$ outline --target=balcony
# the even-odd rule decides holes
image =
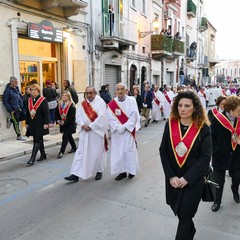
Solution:
[[[208,28],[208,21],[206,17],[203,17],[202,16],[200,25],[199,30],[201,32],[206,31]]]
[[[105,48],[112,49],[118,49],[124,46],[131,45],[136,45],[138,40],[137,24],[134,22],[120,15],[115,13],[114,16],[110,13],[105,13],[103,14],[102,15],[102,24],[103,26],[102,35],[100,38],[103,43],[103,47]]]
[[[185,43],[183,41],[176,39],[174,39],[173,42],[173,55],[177,57],[182,56],[184,55],[185,51]]]
[[[173,49],[173,42],[172,38],[171,38],[166,35],[162,34],[158,34],[156,35],[152,35],[151,38],[151,47],[152,57],[155,59],[160,59],[168,57],[172,57]]]
[[[196,11],[197,7],[196,6],[192,0],[188,0],[187,5],[187,14],[189,18],[195,18],[196,16]]]
[[[56,15],[62,16],[67,18],[68,17],[79,14],[79,13],[83,7],[84,8],[88,6],[88,3],[84,1],[80,0],[37,0],[33,1],[21,0],[13,0],[13,2],[22,5],[32,8],[52,13]]]

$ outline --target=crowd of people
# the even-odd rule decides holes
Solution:
[[[211,164],[213,168],[212,180],[220,186],[214,190],[214,200],[211,210],[216,213],[221,205],[226,171],[228,171],[232,181],[231,189],[234,201],[239,204],[240,164],[240,99],[238,95],[238,89],[232,84],[226,87],[218,86],[197,87],[192,85],[182,85],[176,88],[165,85],[161,88],[155,84],[151,86],[145,81],[142,87],[134,85],[132,97],[124,83],[118,83],[115,87],[115,95],[112,99],[109,89],[109,84],[102,86],[99,95],[93,86],[88,86],[85,91],[83,100],[77,109],[78,97],[76,90],[67,79],[63,82],[64,90],[61,95],[51,81],[47,81],[42,94],[40,86],[35,82],[31,83],[26,90],[26,94],[22,96],[17,86],[17,78],[12,77],[4,92],[3,101],[5,106],[10,115],[18,140],[25,140],[19,129],[19,121],[26,120],[26,137],[33,136],[33,147],[31,156],[27,164],[34,165],[38,151],[40,151],[40,158],[36,161],[41,161],[47,158],[44,147],[44,141],[43,136],[49,133],[49,128],[54,124],[59,124],[62,135],[62,142],[58,157],[62,159],[69,141],[71,148],[70,153],[75,153],[69,175],[64,179],[73,182],[77,182],[81,179],[88,179],[93,177],[97,180],[101,180],[105,169],[107,152],[110,152],[110,169],[111,175],[115,175],[115,180],[119,181],[125,178],[133,179],[140,170],[138,156],[136,137],[136,132],[141,129],[141,121],[146,128],[150,124],[166,120],[163,136],[159,150],[165,177],[166,201],[179,220],[178,227],[175,240],[189,240],[194,238],[196,230],[193,220],[201,200],[204,187],[204,177]],[[79,141],[77,146],[72,135],[76,130],[77,124],[79,128]],[[206,107],[213,107],[207,112]]]

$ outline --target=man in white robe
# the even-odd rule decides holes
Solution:
[[[198,95],[199,98],[201,103],[202,103],[203,108],[206,109],[206,98],[205,89],[202,87],[201,87],[197,95]]]
[[[209,98],[208,106],[211,107],[209,106],[214,106],[215,104],[215,93],[213,87],[210,85],[208,92],[209,95],[208,100]]]
[[[106,105],[102,98],[96,95],[96,91],[94,87],[87,87],[85,92],[86,96],[85,100],[83,100],[77,112],[76,119],[76,123],[80,126],[79,143],[78,148],[75,154],[70,173],[71,174],[69,177],[65,177],[65,180],[76,182],[80,179],[78,178],[87,179],[93,177],[95,174],[95,180],[100,180],[102,177],[102,173],[104,169],[103,165],[105,154],[106,133],[108,128],[106,110]]]
[[[114,175],[118,174],[115,180],[121,180],[127,177],[127,172],[129,179],[133,178],[139,170],[139,163],[136,143],[135,138],[135,133],[140,129],[139,113],[135,98],[130,96],[126,96],[126,88],[124,84],[118,83],[115,88],[117,96],[108,104],[107,112],[108,120],[110,126],[111,134],[111,152],[110,156],[111,170],[111,174]]]
[[[163,113],[164,111],[164,117],[166,120],[169,119],[170,113],[171,111],[172,101],[174,97],[174,95],[173,91],[172,91],[170,86],[167,86],[166,89],[163,94],[165,99],[164,100]]]
[[[154,122],[156,123],[161,120],[161,113],[163,109],[164,99],[163,93],[160,91],[159,90],[158,86],[154,86],[153,96],[152,107],[152,122]]]

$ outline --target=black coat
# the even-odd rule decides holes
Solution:
[[[214,168],[221,170],[227,170],[231,168],[231,167],[236,168],[240,168],[240,147],[238,144],[235,150],[234,152],[231,145],[231,139],[232,135],[231,132],[221,125],[217,119],[214,116],[211,123],[212,139],[212,146],[213,150],[212,157],[212,164]],[[222,114],[226,116],[225,110]],[[236,125],[236,120],[235,123]]]
[[[27,108],[26,121],[27,126],[28,124],[28,130],[27,128],[26,136],[41,136],[49,134],[49,129],[44,129],[44,125],[50,123],[49,114],[48,104],[45,98],[43,101],[37,109],[35,117],[32,119],[30,115],[29,108]],[[33,100],[33,105],[35,104],[38,99],[39,99],[40,95],[37,97],[34,102]]]
[[[65,120],[63,125],[60,125],[60,132],[63,133],[75,133],[76,131],[76,109],[74,105],[75,104],[71,104],[71,105],[69,109]],[[55,113],[56,117],[56,121],[61,120],[62,120],[60,115],[59,108],[58,106]]]
[[[140,95],[137,95],[136,98],[136,100],[139,112],[140,113],[143,108],[143,104],[142,99]]]
[[[210,128],[206,125],[203,126],[193,145],[184,165],[180,168],[176,160],[172,149],[170,137],[169,126],[167,121],[165,128],[160,147],[160,155],[165,175],[166,187],[166,201],[168,205],[172,208],[173,212],[181,218],[188,219],[194,217],[198,207],[199,202],[200,202],[203,190],[204,181],[203,177],[207,171],[211,157],[211,137]],[[177,189],[173,188],[170,184],[170,178],[175,177],[173,176],[182,177],[189,183],[185,187],[181,189]]]
[[[49,102],[56,100],[58,96],[57,92],[55,88],[47,87],[43,89],[43,95],[46,99],[48,103]]]

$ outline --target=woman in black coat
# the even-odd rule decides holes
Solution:
[[[232,179],[232,183],[231,187],[233,195],[233,198],[236,203],[240,202],[238,190],[240,181],[240,148],[239,144],[240,132],[240,98],[236,96],[229,96],[226,100],[224,107],[225,111],[222,112],[215,115],[214,116],[211,123],[212,139],[213,152],[212,156],[213,176],[214,181],[219,184],[220,187],[216,189],[216,193],[214,198],[214,202],[212,206],[212,211],[218,211],[221,203],[225,178],[226,170],[229,170],[229,174]]]
[[[65,151],[66,147],[68,143],[69,142],[71,146],[71,150],[67,153],[72,153],[76,151],[76,145],[74,140],[72,134],[76,132],[76,124],[75,120],[76,110],[74,103],[72,101],[71,97],[71,93],[68,91],[64,91],[62,95],[60,102],[59,100],[58,106],[56,112],[56,121],[60,126],[60,132],[63,133],[62,138],[62,143],[60,151],[58,155],[58,158],[62,158],[63,155]]]
[[[36,161],[42,161],[40,160],[46,159],[46,154],[44,148],[43,136],[49,133],[49,125],[50,121],[49,116],[49,111],[47,102],[45,98],[40,96],[40,86],[37,84],[32,84],[30,87],[31,95],[33,96],[28,99],[28,104],[26,118],[26,127],[27,129],[26,136],[33,136],[33,145],[32,154],[30,159],[27,163],[27,164],[32,165],[34,164],[38,150],[40,150],[41,154],[40,158]]]
[[[141,113],[141,112],[143,108],[143,104],[141,96],[139,93],[139,89],[138,88],[134,88],[133,93],[136,100],[139,112],[140,115]]]
[[[194,224],[192,220],[196,213],[202,196],[204,185],[204,176],[207,171],[211,157],[211,137],[209,123],[206,114],[198,97],[193,91],[184,91],[178,93],[173,103],[171,115],[169,120],[166,124],[160,148],[160,155],[165,175],[166,185],[166,202],[172,209],[174,213],[179,218],[179,222],[175,240],[188,240],[193,239],[196,231]]]

